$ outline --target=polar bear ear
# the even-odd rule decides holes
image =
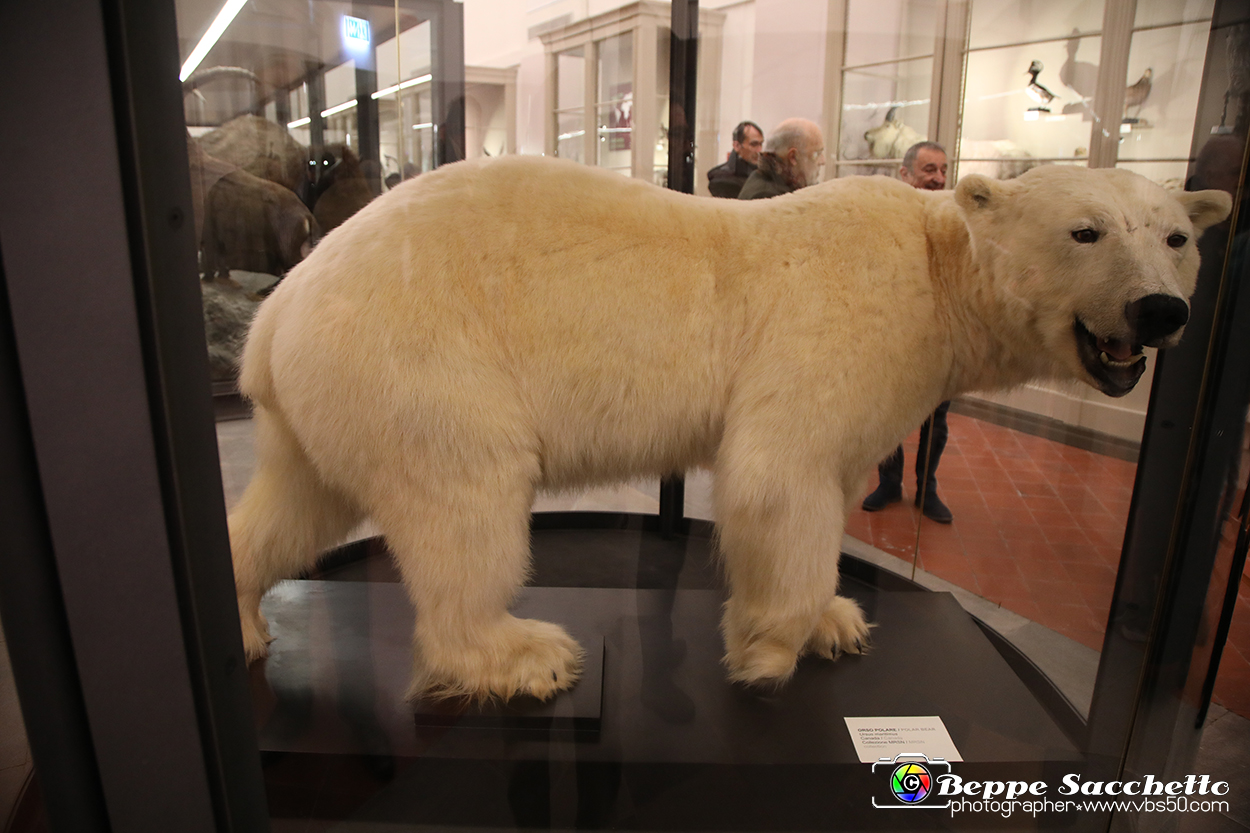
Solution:
[[[960,179],[955,191],[955,198],[958,204],[969,214],[982,209],[993,208],[1001,196],[1002,190],[997,182],[979,174],[971,174]]]
[[[1173,195],[1181,204],[1190,218],[1197,232],[1201,231],[1224,220],[1232,211],[1232,197],[1225,191],[1213,189],[1193,192],[1177,192]]]

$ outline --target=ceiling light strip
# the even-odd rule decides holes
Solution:
[[[432,80],[432,74],[426,74],[424,75],[410,79],[399,84],[391,86],[379,91],[372,93],[371,97],[376,100],[385,96],[391,95],[401,90]]]
[[[228,0],[216,17],[200,41],[188,57],[181,69],[179,77],[180,81],[185,81],[196,69],[207,54],[217,42],[248,0]]]

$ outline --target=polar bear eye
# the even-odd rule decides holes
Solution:
[[[1186,235],[1179,233],[1174,233],[1167,238],[1167,244],[1173,248],[1179,248],[1185,245],[1188,239]]]
[[[1090,228],[1082,228],[1072,232],[1071,235],[1074,240],[1079,243],[1093,243],[1097,241],[1100,235],[1098,231]]]

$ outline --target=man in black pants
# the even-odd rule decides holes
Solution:
[[[921,506],[924,516],[936,522],[947,524],[952,522],[953,514],[937,495],[936,469],[948,438],[947,413],[950,403],[946,401],[941,403],[922,427],[915,469],[917,480],[916,505]],[[905,154],[899,174],[901,179],[914,187],[927,190],[943,190],[946,184],[947,157],[944,149],[938,143],[924,141],[913,145]],[[879,484],[876,490],[864,499],[862,507],[865,511],[874,512],[902,499],[903,451],[901,444],[891,455],[879,464]],[[930,461],[926,467],[926,450]]]

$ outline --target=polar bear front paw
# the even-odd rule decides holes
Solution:
[[[442,699],[460,697],[478,701],[494,698],[508,699],[522,694],[545,700],[577,683],[581,670],[583,653],[579,645],[559,625],[535,620],[516,619],[510,616],[502,624],[493,629],[488,638],[471,647],[436,646],[433,650],[417,652],[421,656],[408,699]]]
[[[868,647],[870,625],[865,621],[862,611],[855,601],[838,595],[821,616],[806,646],[806,650],[829,659],[835,659],[842,653],[860,654],[864,652]]]

